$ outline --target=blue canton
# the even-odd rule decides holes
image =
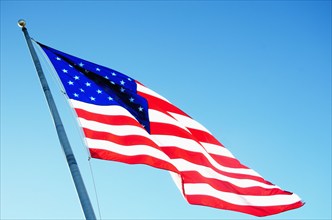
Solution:
[[[39,43],[56,70],[68,97],[72,99],[96,105],[118,105],[123,107],[129,111],[140,123],[150,134],[150,126],[148,114],[148,103],[146,99],[137,94],[137,85],[135,80],[115,70],[72,56]]]

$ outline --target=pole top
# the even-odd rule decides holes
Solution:
[[[26,25],[26,21],[24,19],[20,19],[19,21],[18,19],[18,26],[23,29],[23,27],[24,29]]]

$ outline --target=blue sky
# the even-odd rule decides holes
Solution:
[[[83,219],[83,214],[54,127],[48,108],[23,35],[17,24],[18,19],[25,18],[30,36],[42,43],[71,54],[117,70],[131,76],[162,95],[207,127],[241,162],[260,173],[263,177],[284,189],[298,194],[306,203],[305,207],[262,219],[331,219],[331,1],[98,1],[2,1],[1,7],[1,219]],[[184,200],[167,172],[142,165],[131,165],[99,160],[87,161],[87,152],[72,112],[60,90],[45,59],[41,57],[44,69],[69,137],[97,215],[99,216],[96,199],[97,192],[102,219],[257,219],[249,215],[228,211],[190,205]],[[91,166],[95,182],[92,182]]]

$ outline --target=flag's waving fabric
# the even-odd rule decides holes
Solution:
[[[116,161],[132,164],[145,164],[177,173],[181,183],[180,188],[185,198],[189,203],[236,211],[258,216],[266,216],[297,208],[303,205],[299,197],[295,194],[285,191],[265,180],[256,172],[240,163],[207,129],[160,95],[146,87],[134,79],[114,70],[70,55],[41,44],[39,44],[45,52],[55,69],[60,79],[71,104],[77,115],[78,122],[83,130],[85,141],[93,158]]]

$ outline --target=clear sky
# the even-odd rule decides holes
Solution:
[[[117,70],[133,77],[164,96],[206,127],[244,164],[258,172],[266,179],[286,190],[295,192],[307,203],[304,207],[262,219],[331,219],[331,1],[98,1],[2,1],[1,6],[1,219],[82,219],[83,215],[73,183],[62,152],[48,108],[23,35],[17,24],[18,19],[23,18],[27,21],[27,28],[33,38],[45,44],[68,53]],[[143,165],[128,165],[109,161],[87,160],[88,155],[72,112],[60,90],[50,68],[41,55],[42,63],[78,162],[98,218],[99,214],[96,197],[97,192],[102,219],[257,219],[246,214],[187,204],[172,181],[168,172]],[[96,192],[94,188],[90,166],[93,172]]]

